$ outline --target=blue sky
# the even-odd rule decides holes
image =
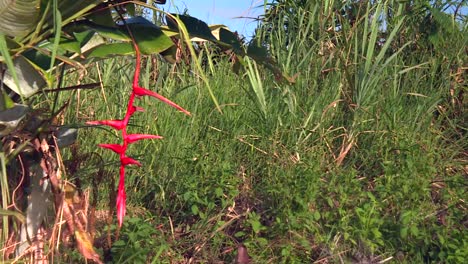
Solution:
[[[195,17],[204,21],[208,24],[223,24],[229,27],[233,31],[237,31],[241,34],[250,39],[256,27],[256,23],[254,20],[246,18],[235,18],[238,17],[256,17],[264,13],[264,4],[265,0],[202,0],[167,0],[166,5],[160,5],[159,8],[173,12],[175,12],[176,6],[181,13],[186,8],[191,16]]]

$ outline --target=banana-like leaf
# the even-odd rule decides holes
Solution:
[[[173,26],[169,27],[170,26],[161,25],[160,28],[163,32],[163,33],[169,37],[179,37],[179,29]],[[208,27],[215,39],[220,40],[220,29],[223,28],[227,30],[230,30],[224,25],[220,24],[216,24],[214,25],[209,25]],[[191,41],[202,42],[210,41],[207,39],[194,36],[191,36]],[[209,40],[213,41],[213,38]]]
[[[89,15],[87,17],[89,20],[98,25],[104,26],[111,27],[115,26],[115,22],[112,15],[111,8],[106,8],[93,12]],[[131,4],[129,5],[133,5],[135,4]]]
[[[80,17],[104,1],[102,0],[83,0],[79,1],[73,0],[60,0],[59,3],[59,10],[62,16],[63,24],[64,26],[75,19]],[[48,21],[53,21],[51,12]]]
[[[20,56],[14,59],[14,70],[18,78],[19,83],[19,87],[16,86],[14,79],[12,75],[9,71],[6,71],[3,82],[11,89],[16,93],[25,97],[28,97],[36,93],[40,89],[45,86],[46,83],[44,79],[25,57]]]
[[[166,36],[171,37],[177,37],[179,36],[179,32],[172,29],[167,26],[163,25],[160,28]]]
[[[73,59],[72,54],[81,54],[80,41],[69,39],[71,40],[65,40],[62,45],[61,43],[58,47],[54,62],[52,62],[52,54],[53,44],[47,41],[45,41],[39,45],[36,46],[32,49],[26,51],[21,54],[27,59],[30,65],[42,76],[47,76],[51,70],[60,64],[64,63],[76,68],[80,68],[84,69],[84,66],[80,62]],[[47,84],[50,86],[53,84],[49,83]]]
[[[74,32],[73,35],[74,35],[76,40],[80,43],[80,47],[84,47],[93,37],[95,33],[91,31],[85,31],[83,32]]]
[[[40,10],[40,0],[0,0],[0,32],[12,37],[21,37],[27,35],[30,31],[34,29],[39,16]]]
[[[228,30],[229,28],[226,26],[222,24],[212,24],[214,25],[209,25],[209,27],[213,35],[219,40],[219,31],[222,27],[223,28]]]
[[[165,50],[174,45],[173,41],[163,33],[160,28],[155,25],[147,20],[141,17],[136,17],[141,19],[135,21],[132,19],[127,20],[128,27],[129,27],[140,49],[143,54],[150,54],[159,53]],[[143,19],[144,21],[140,20]]]
[[[220,29],[223,28],[227,30],[227,27],[223,25],[219,24],[214,24],[216,25],[212,25],[208,26],[210,30],[212,35],[218,40],[220,40]],[[200,42],[213,41],[212,39],[208,39],[197,37],[191,37],[191,41]],[[171,31],[174,32],[176,31]],[[178,35],[178,32],[177,33]]]
[[[66,30],[69,32],[79,32],[87,30],[89,30],[97,33],[103,37],[108,38],[119,41],[129,41],[131,40],[129,36],[122,30],[118,29],[120,28],[115,27],[115,23],[114,22],[114,26],[109,26],[105,25],[97,24],[93,22],[84,20],[86,21],[81,21],[75,25],[74,25]]]
[[[136,18],[127,19],[126,23],[142,53],[145,54],[156,54],[164,51],[174,45],[171,39],[163,33],[161,29],[149,21],[141,17],[134,17]],[[114,28],[95,26],[91,24],[87,24],[90,28],[94,30],[99,34],[117,40],[121,40],[128,41],[125,43],[120,43],[102,44],[92,49],[86,53],[86,57],[97,57],[99,58],[108,57],[112,55],[128,55],[134,52],[132,44],[130,43],[131,39],[130,35],[127,31],[127,27],[123,25]]]
[[[106,58],[111,57],[115,55],[129,55],[133,53],[134,53],[133,46],[129,43],[107,43],[96,46],[89,51],[90,52],[85,53],[86,58]]]
[[[220,42],[225,43],[230,45],[235,53],[242,56],[246,54],[245,53],[239,40],[237,36],[232,32],[224,28],[219,28],[219,38],[218,38]]]
[[[83,15],[103,1],[101,0],[84,0],[80,1],[70,0],[66,0],[58,1],[58,8],[62,19],[58,22],[53,20],[53,13],[48,5],[42,5],[46,1],[36,0],[0,0],[0,33],[9,36],[5,38],[8,48],[17,48],[15,53],[19,54],[23,53],[24,56],[19,56],[14,59],[14,66],[9,68],[5,75],[3,82],[16,93],[24,97],[28,97],[34,94],[46,84],[42,76],[50,70],[51,64],[51,56],[56,54],[55,59],[74,66],[83,67],[77,62],[72,60],[68,57],[70,52],[79,54],[84,43],[71,35],[67,38],[61,37],[60,41],[56,40],[59,45],[54,46],[55,50],[47,49],[47,42],[43,38],[49,34],[54,24],[60,23],[60,27]],[[41,42],[40,46],[36,46],[36,50],[29,49],[30,45]],[[41,53],[37,48],[44,44],[46,45]],[[4,61],[4,55],[0,60]]]
[[[171,14],[172,16],[177,17],[183,22],[191,38],[192,37],[196,37],[207,40],[217,41],[216,37],[212,33],[210,27],[204,22],[200,20],[190,16],[177,14]],[[175,31],[179,31],[179,27],[176,21],[170,16],[166,16],[166,20],[167,24],[170,29]]]
[[[79,53],[81,52],[81,46],[79,41],[78,41],[74,38],[61,36],[60,40],[59,41],[59,54],[63,54],[68,51],[68,52]],[[50,47],[51,49],[54,42],[54,40],[53,38],[49,40],[50,42]]]

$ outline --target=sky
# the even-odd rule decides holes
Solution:
[[[232,31],[236,31],[240,34],[250,39],[253,34],[257,24],[252,18],[255,18],[264,13],[264,3],[269,1],[261,0],[180,0],[167,0],[165,5],[161,5],[158,7],[170,12],[176,12],[181,13],[186,9],[188,10],[188,14],[205,22],[209,25],[216,24],[224,24]]]

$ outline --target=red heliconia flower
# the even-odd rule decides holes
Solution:
[[[122,226],[124,215],[125,217],[126,211],[126,200],[125,183],[124,185],[125,179],[124,168],[123,165],[120,169],[120,179],[118,189],[117,199],[116,203],[117,209],[117,217],[119,225],[120,226]]]
[[[157,93],[138,86],[140,70],[140,51],[133,38],[132,32],[129,31],[135,51],[136,59],[136,65],[133,80],[133,89],[128,101],[126,114],[122,120],[113,120],[91,121],[87,122],[88,125],[104,125],[112,127],[117,130],[121,130],[123,141],[122,145],[118,144],[99,144],[100,147],[112,150],[120,156],[120,178],[118,187],[117,202],[117,217],[119,225],[121,227],[126,211],[125,173],[125,167],[129,165],[134,165],[141,166],[140,162],[126,155],[127,146],[137,141],[144,139],[161,139],[162,137],[157,135],[143,134],[127,134],[127,126],[130,119],[133,114],[138,111],[144,111],[144,109],[140,107],[134,106],[134,101],[135,97],[148,96],[154,97],[163,102],[183,112],[188,115],[191,115],[188,111],[166,98]]]
[[[133,87],[133,93],[137,96],[139,97],[144,96],[149,96],[154,97],[163,102],[179,110],[188,115],[191,115],[190,112],[181,107],[180,106],[161,95],[153,91],[140,87],[136,86],[138,87]]]
[[[129,115],[133,115],[134,113],[138,111],[139,112],[144,112],[144,108],[140,107],[133,106],[129,109],[132,109],[129,111]]]
[[[130,144],[143,139],[162,139],[162,137],[158,135],[142,134],[127,134],[124,139],[128,144]]]
[[[138,161],[132,158],[124,156],[125,157],[121,157],[121,162],[122,166],[133,165],[141,166],[141,163]]]
[[[124,154],[125,150],[124,146],[117,144],[98,144],[98,146],[104,148],[109,149],[113,151],[118,154]]]
[[[122,120],[103,120],[99,121],[90,121],[86,122],[86,124],[91,125],[104,125],[112,127],[117,130],[121,130],[127,126],[127,123]]]

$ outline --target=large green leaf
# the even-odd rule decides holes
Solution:
[[[73,20],[80,17],[105,0],[79,0],[81,1],[73,0],[59,0],[58,3],[58,7],[61,14],[62,15],[63,25],[67,24]],[[52,17],[49,17],[48,21],[52,21],[49,19]]]
[[[39,16],[40,8],[40,0],[0,0],[0,32],[13,37],[20,37],[24,36],[34,29]]]
[[[111,8],[104,8],[106,9],[101,9],[91,13],[91,14],[87,16],[88,19],[96,24],[100,25],[105,26],[111,27],[115,25],[115,22],[112,15]]]
[[[174,45],[171,39],[163,33],[161,29],[147,20],[141,17],[134,17],[136,18],[127,19],[126,23],[132,34],[140,50],[144,54],[156,54],[164,51]],[[87,57],[99,57],[101,58],[113,55],[128,55],[134,53],[133,48],[130,42],[131,39],[126,26],[122,25],[118,27],[104,27],[88,24],[89,27],[102,35],[116,40],[127,41],[127,43],[119,43],[103,44],[94,48],[87,53]]]
[[[81,32],[74,32],[73,35],[74,35],[76,40],[80,43],[80,47],[82,47],[86,45],[93,37],[95,33],[91,31],[85,31]]]
[[[152,23],[145,19],[141,17],[137,17],[130,19],[126,20],[127,24],[131,31],[134,38],[143,54],[150,54],[159,53],[165,50],[174,45],[171,39],[163,33],[161,29]]]
[[[237,36],[232,32],[224,28],[220,28],[219,31],[219,41],[221,41],[223,43],[229,44],[232,48],[235,53],[239,55],[243,56],[245,52],[244,51],[240,42]]]
[[[79,22],[78,22],[73,25],[72,26],[67,28],[67,32],[79,32],[84,31],[83,27],[86,29],[91,30],[97,33],[103,37],[108,38],[115,40],[122,41],[130,41],[130,37],[122,30],[114,25],[115,26],[106,26],[94,23],[94,22],[84,20]]]
[[[190,16],[177,14],[171,14],[172,16],[177,17],[182,21],[186,28],[191,38],[192,37],[197,37],[203,39],[214,41],[217,41],[216,37],[212,34],[211,30],[206,23],[198,19],[194,18]],[[169,28],[175,31],[179,31],[179,27],[176,21],[170,16],[166,16],[167,26],[168,24]]]
[[[81,47],[79,41],[72,37],[67,37],[61,36],[58,43],[58,54],[62,54],[63,55],[67,52],[80,53],[80,49]],[[54,38],[50,38],[46,44],[42,46],[48,49],[52,50],[54,46],[54,42],[55,40]]]
[[[112,43],[108,44],[102,44],[95,47],[85,54],[86,57],[91,58],[95,57],[98,58],[102,58],[111,57],[115,55],[129,55],[133,53],[134,53],[133,46],[129,43]]]

